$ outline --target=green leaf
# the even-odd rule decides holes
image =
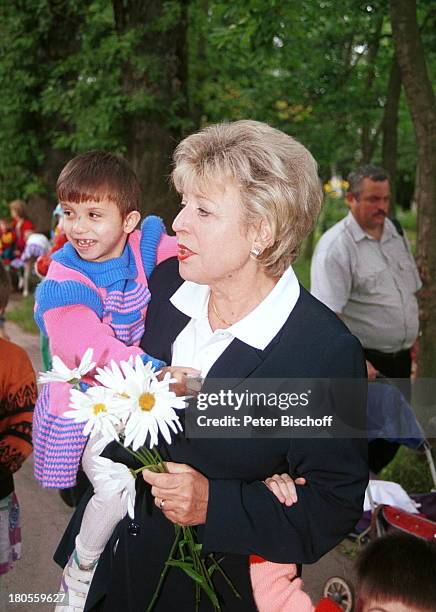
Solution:
[[[171,566],[178,567],[184,571],[187,575],[197,582],[202,585],[204,581],[204,577],[194,570],[191,564],[185,562],[180,560],[171,559],[166,562],[166,564]]]

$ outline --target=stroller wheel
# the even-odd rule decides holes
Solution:
[[[342,577],[331,577],[326,581],[324,588],[323,595],[342,607],[345,612],[351,612],[353,605],[353,589]]]

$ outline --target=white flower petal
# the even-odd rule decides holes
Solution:
[[[59,376],[63,376],[65,380],[69,380],[73,371],[73,370],[69,369],[60,358],[56,355],[55,354],[52,358],[52,371],[53,371],[59,374]]]
[[[125,389],[125,381],[124,376],[120,368],[116,362],[112,360],[110,363],[110,367],[106,365],[103,369],[101,368],[97,368],[97,375],[94,377],[104,386],[119,394],[123,394]]]
[[[111,461],[105,458],[94,456],[92,468],[94,473],[95,493],[101,498],[109,501],[116,495],[120,495],[122,501],[126,504],[126,508],[130,516],[133,518],[136,492],[135,487],[135,479],[128,467],[122,464]]]
[[[165,440],[168,444],[171,444],[171,435],[168,427],[166,421],[162,420],[159,423],[159,428]]]
[[[90,371],[95,367],[95,362],[92,362],[93,352],[93,348],[88,348],[83,355],[78,368],[78,371],[81,377]]]

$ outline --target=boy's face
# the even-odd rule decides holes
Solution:
[[[132,211],[123,219],[117,205],[110,201],[100,202],[89,201],[78,203],[63,202],[62,206],[64,211],[64,230],[67,238],[82,259],[93,262],[101,262],[118,257],[122,254],[128,235],[134,230],[140,218],[139,211]]]

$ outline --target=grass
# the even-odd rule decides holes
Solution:
[[[379,475],[381,479],[396,482],[402,486],[408,493],[425,493],[430,491],[433,485],[428,465],[424,456],[403,446],[401,446],[392,462],[383,469]]]
[[[305,259],[302,254],[296,261],[293,265],[293,268],[301,284],[308,290],[310,289],[310,260]]]
[[[34,320],[33,315],[34,300],[32,295],[17,301],[13,301],[9,309],[6,314],[6,319],[15,323],[24,331],[35,335],[39,333],[39,330]]]

